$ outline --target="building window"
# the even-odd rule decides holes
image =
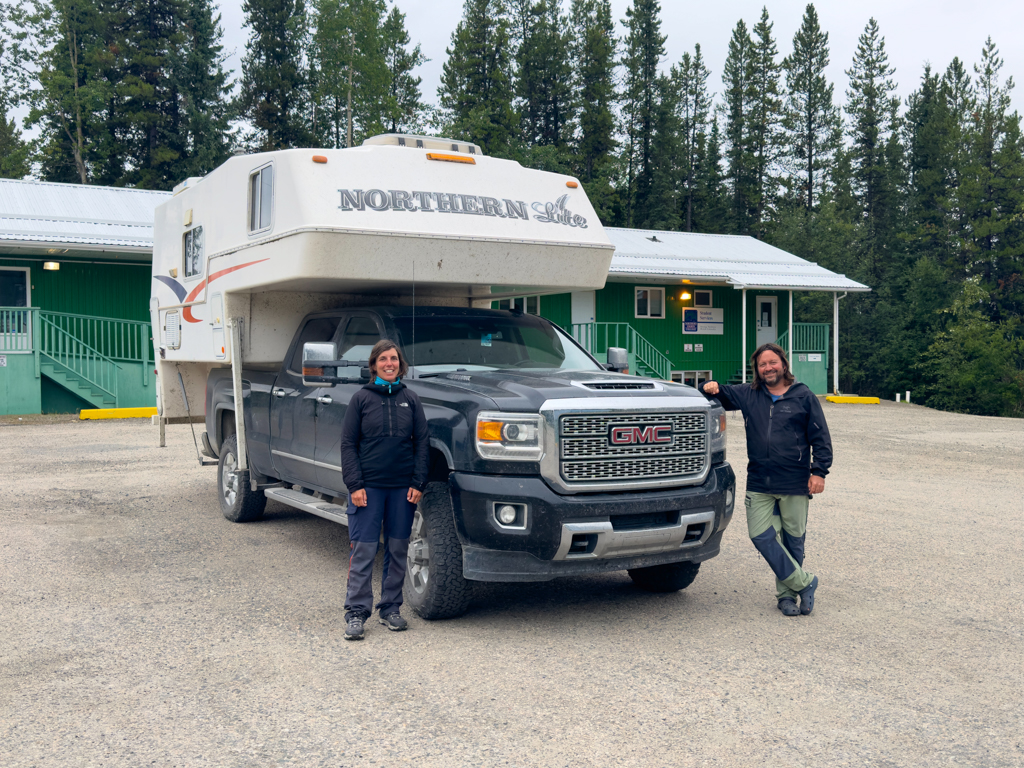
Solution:
[[[197,226],[185,233],[183,240],[184,268],[183,272],[186,279],[199,276],[203,273],[204,261],[204,239],[202,226]]]
[[[270,230],[272,224],[273,202],[273,165],[268,165],[253,173],[249,180],[249,234]]]
[[[637,287],[635,294],[635,318],[644,318],[661,319],[665,317],[664,306],[665,288]]]
[[[672,381],[690,386],[695,388],[701,384],[712,379],[712,371],[708,370],[702,371],[673,371],[671,374]]]
[[[694,290],[694,307],[704,307],[708,308],[712,307],[712,292],[708,290]]]
[[[530,296],[516,297],[499,300],[496,307],[500,310],[518,310],[533,315],[539,315],[540,311],[540,297],[536,295]]]

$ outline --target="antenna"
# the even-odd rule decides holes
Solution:
[[[412,366],[415,370],[415,357],[416,343],[415,339],[416,325],[416,308],[415,285],[415,257],[414,255],[412,265],[412,275],[413,279],[412,286],[412,306],[413,310],[412,317],[412,353],[411,357]]]

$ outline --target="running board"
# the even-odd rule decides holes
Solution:
[[[264,494],[268,499],[275,500],[287,505],[344,525],[348,526],[348,517],[346,513],[346,507],[331,503],[323,499],[319,499],[311,495],[287,488],[268,488],[264,490]]]

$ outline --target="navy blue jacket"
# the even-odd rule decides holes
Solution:
[[[719,394],[714,396],[704,393],[708,399],[718,399],[726,410],[740,410],[744,417],[748,457],[747,491],[784,495],[807,494],[810,473],[825,477],[832,462],[832,448],[830,435],[818,398],[803,384],[796,382],[774,403],[766,388],[754,389],[751,384],[731,386],[719,384]]]
[[[429,430],[420,398],[399,382],[388,387],[371,383],[366,385],[353,396],[348,406],[342,428],[341,451],[343,478],[349,493],[365,488],[415,488],[422,491],[426,487],[429,464]]]

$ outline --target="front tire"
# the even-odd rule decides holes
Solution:
[[[695,579],[700,567],[700,562],[680,562],[640,568],[631,569],[627,571],[634,584],[645,591],[657,593],[668,593],[682,590],[691,584]]]
[[[448,484],[437,482],[429,484],[415,512],[407,559],[407,567],[404,587],[407,602],[420,617],[429,620],[452,618],[463,615],[472,601],[472,585],[463,576],[462,548],[456,532],[452,504]]]
[[[251,522],[262,518],[267,499],[263,493],[251,490],[248,471],[237,474],[238,458],[237,437],[233,434],[222,443],[218,467],[218,484],[220,507],[225,518],[233,522]]]

